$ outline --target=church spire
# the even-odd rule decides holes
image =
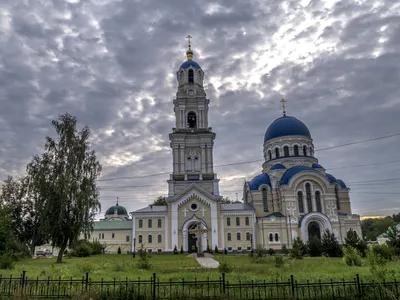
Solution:
[[[285,102],[286,102],[284,98],[282,98],[280,102],[282,103],[283,115],[284,116],[286,116],[286,111]]]
[[[188,60],[192,60],[193,56],[193,51],[191,49],[191,40],[192,36],[190,34],[186,37],[188,40],[188,50],[186,51],[186,55]]]

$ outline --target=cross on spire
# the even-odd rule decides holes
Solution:
[[[188,40],[188,50],[191,50],[191,38],[193,38],[190,34],[186,37]]]
[[[283,115],[286,116],[286,111],[285,102],[286,102],[284,98],[282,98],[280,102],[282,103]]]
[[[120,205],[119,204],[118,201],[119,203],[119,197],[117,197],[116,206]]]

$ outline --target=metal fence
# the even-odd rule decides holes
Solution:
[[[16,296],[20,295],[31,299],[38,298],[59,298],[74,297],[78,298],[83,294],[115,299],[245,299],[344,299],[399,299],[399,284],[395,279],[390,282],[363,282],[358,275],[351,281],[344,281],[316,282],[299,282],[292,276],[286,281],[280,281],[270,282],[266,281],[230,282],[223,273],[218,280],[201,280],[187,281],[183,279],[179,281],[168,280],[160,281],[155,272],[150,279],[125,280],[99,281],[92,280],[87,272],[80,280],[72,279],[66,280],[49,278],[45,279],[35,279],[29,278],[24,271],[21,276],[16,278],[11,277],[5,278],[0,276],[0,296]]]

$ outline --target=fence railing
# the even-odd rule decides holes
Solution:
[[[140,278],[136,280],[115,280],[108,281],[100,280],[92,280],[87,272],[81,279],[48,279],[29,278],[24,271],[20,277],[11,277],[5,278],[0,276],[0,296],[12,296],[21,295],[31,298],[63,298],[82,295],[82,293],[97,295],[104,297],[128,299],[250,299],[358,299],[400,299],[400,286],[396,279],[390,282],[362,281],[358,274],[353,280],[321,282],[321,280],[314,282],[299,282],[292,276],[286,281],[248,281],[230,282],[223,273],[219,279],[213,280],[194,280],[188,281],[184,279],[176,281],[172,280],[160,281],[155,272],[151,278],[144,280]]]

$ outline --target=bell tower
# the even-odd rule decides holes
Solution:
[[[169,197],[172,197],[194,182],[200,185],[215,196],[219,196],[219,189],[218,184],[219,180],[213,170],[213,150],[215,135],[209,126],[208,119],[209,100],[206,96],[203,85],[204,73],[199,64],[193,60],[193,52],[191,48],[191,36],[187,35],[188,47],[186,54],[187,60],[182,64],[177,72],[178,89],[176,97],[173,101],[176,124],[169,136],[171,144],[173,159],[173,172],[168,180],[169,190]]]

